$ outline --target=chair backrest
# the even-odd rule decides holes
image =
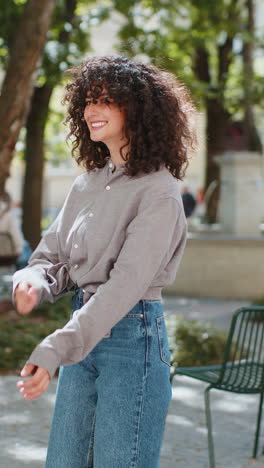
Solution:
[[[224,360],[218,384],[222,387],[230,391],[245,393],[256,393],[264,391],[264,306],[253,306],[251,307],[244,307],[236,311],[233,316],[230,327],[229,334],[225,351]]]
[[[17,258],[17,255],[15,250],[15,246],[11,235],[7,232],[0,232],[0,265],[10,265],[15,263]]]

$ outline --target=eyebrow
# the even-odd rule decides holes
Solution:
[[[105,97],[110,97],[109,94],[105,93],[103,94],[102,94],[95,98],[91,96],[86,96],[86,99],[97,99]]]

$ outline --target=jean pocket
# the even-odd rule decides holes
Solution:
[[[166,328],[165,321],[163,316],[156,318],[159,346],[161,360],[169,366],[170,366],[170,362],[171,358],[168,341],[167,331]]]

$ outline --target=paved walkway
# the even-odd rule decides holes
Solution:
[[[44,463],[50,422],[55,395],[56,379],[52,381],[50,388],[39,400],[25,402],[16,390],[15,384],[19,377],[15,376],[0,377],[0,468],[44,468]],[[203,392],[206,385],[188,378],[178,376],[173,382],[173,397],[167,418],[161,458],[161,468],[208,468],[207,436],[204,411]],[[258,397],[250,395],[237,395],[225,392],[211,391],[211,399],[217,468],[264,468],[264,455],[259,455],[257,462],[249,458],[252,453]],[[228,301],[200,298],[191,299],[167,297],[164,303],[166,313],[172,317],[178,315],[207,320],[220,327],[227,328],[230,320],[230,316],[235,309],[248,303],[241,301]],[[264,445],[263,435],[260,439],[260,448]]]

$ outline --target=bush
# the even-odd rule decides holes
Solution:
[[[48,303],[44,303],[28,316],[2,317],[0,319],[0,370],[5,372],[9,371],[18,372],[22,368],[35,346],[47,336],[57,329],[63,327],[65,323],[69,320],[71,309],[71,296],[67,295],[62,298],[53,304]]]
[[[53,304],[48,303],[44,303],[40,306],[31,314],[27,316],[22,316],[0,317],[0,371],[5,372],[19,372],[22,367],[37,344],[54,331],[59,328],[63,327],[65,323],[69,320],[71,309],[71,295],[66,295]],[[170,319],[166,320],[168,328],[170,345],[172,352],[172,362],[173,366],[195,366],[215,364],[222,362],[223,356],[223,352],[227,338],[226,333],[220,331],[210,326],[206,323],[193,320],[179,319],[171,316]]]
[[[73,294],[69,293],[58,300],[57,302],[53,303],[45,302],[38,307],[33,313],[30,317],[41,317],[48,320],[63,321],[69,320],[71,309],[72,308],[71,301]]]
[[[261,298],[256,299],[252,302],[252,306],[264,306],[264,297],[259,297]]]
[[[177,324],[174,336],[174,343],[172,353],[172,364],[174,367],[179,366],[194,366],[213,365],[220,364],[222,361],[227,338],[227,333],[213,327],[206,323],[193,320],[180,319]]]

